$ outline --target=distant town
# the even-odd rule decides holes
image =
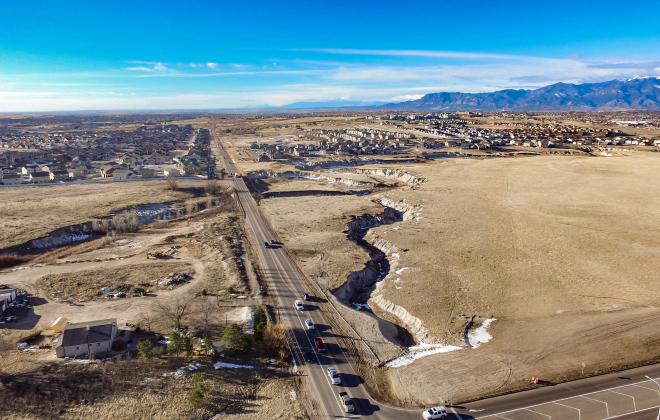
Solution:
[[[131,130],[117,130],[77,129],[50,131],[27,128],[4,127],[0,134],[0,182],[5,185],[37,184],[66,182],[78,180],[100,180],[124,181],[129,179],[189,176],[207,177],[212,174],[213,160],[210,156],[210,135],[208,129],[196,129],[189,125],[180,125],[164,123],[143,124]]]

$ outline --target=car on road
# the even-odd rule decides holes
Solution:
[[[304,304],[299,300],[295,300],[294,304],[294,308],[299,311],[304,311]]]
[[[431,420],[446,419],[448,415],[446,407],[442,406],[436,406],[426,410],[422,413],[424,420]]]
[[[341,383],[341,377],[340,375],[334,367],[330,367],[328,368],[327,369],[327,373],[333,385],[340,385]]]
[[[310,319],[305,319],[304,323],[307,330],[315,330],[315,326],[312,320]]]
[[[344,408],[345,412],[350,413],[356,412],[355,411],[355,406],[351,398],[350,398],[346,392],[340,392],[339,395],[340,400]]]
[[[323,340],[319,337],[315,337],[314,340],[314,345],[317,351],[321,353],[324,353],[326,350],[325,344],[324,344]]]
[[[281,248],[283,244],[282,243],[278,241],[271,240],[269,241],[265,241],[264,244],[265,248],[274,249]]]

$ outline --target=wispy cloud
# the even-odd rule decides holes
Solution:
[[[136,60],[120,62],[108,68],[76,69],[64,72],[2,74],[0,81],[0,111],[76,109],[143,109],[252,107],[266,105],[274,106],[303,101],[325,101],[341,99],[356,101],[400,101],[414,99],[431,92],[450,91],[479,92],[510,88],[533,88],[560,81],[578,83],[628,78],[635,76],[660,76],[660,62],[657,57],[635,58],[538,57],[524,55],[469,52],[408,50],[308,49],[315,54],[297,54],[295,59],[270,57],[259,62],[237,63],[202,60],[178,62]],[[366,56],[383,56],[389,59],[367,59]]]
[[[441,50],[402,50],[352,49],[329,48],[318,48],[314,49],[297,49],[294,51],[301,51],[340,55],[382,56],[395,57],[441,58],[448,59],[487,60],[547,60],[549,58],[522,55],[504,54],[480,52],[451,51]]]
[[[157,62],[153,63],[144,63],[143,65],[127,67],[126,70],[137,72],[154,73],[160,73],[168,71],[169,69],[167,65],[161,62]]]

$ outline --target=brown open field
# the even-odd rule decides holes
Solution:
[[[379,207],[366,198],[349,196],[312,197],[282,198],[262,200],[260,205],[264,208],[269,219],[275,230],[287,245],[287,249],[296,257],[302,268],[311,278],[320,281],[322,285],[330,289],[340,286],[352,270],[360,270],[369,257],[367,252],[347,239],[344,231],[351,215],[375,212],[379,211]]]
[[[406,310],[428,330],[427,340],[462,345],[466,317],[476,316],[477,321],[492,317],[497,319],[490,328],[494,340],[477,348],[425,357],[407,366],[387,370],[394,391],[404,402],[431,403],[441,398],[454,401],[522,387],[531,375],[539,374],[552,380],[563,380],[660,358],[660,283],[656,275],[660,270],[660,158],[654,153],[633,153],[615,158],[543,156],[512,159],[449,159],[400,167],[429,179],[421,187],[392,189],[385,196],[421,207],[421,217],[370,230],[368,241],[384,240],[399,252],[398,273],[389,275],[376,294]],[[350,216],[383,210],[368,197],[306,197],[265,200],[262,205],[305,272],[313,279],[319,279],[328,290],[339,285],[351,271],[360,269],[369,257],[342,233]],[[474,366],[480,366],[481,376],[473,376]]]
[[[424,204],[420,221],[405,222],[397,231],[386,227],[374,229],[373,234],[409,251],[402,255],[399,265],[410,268],[401,275],[400,290],[388,281],[381,289],[382,295],[406,308],[425,322],[433,336],[447,338],[456,332],[449,322],[457,315],[468,314],[520,319],[550,316],[570,312],[609,311],[639,306],[660,305],[660,283],[657,278],[660,265],[660,177],[656,176],[660,158],[652,153],[626,157],[600,158],[545,157],[513,159],[467,160],[448,160],[414,168],[430,180],[418,190],[400,190],[389,194],[392,199]]]
[[[191,197],[190,193],[168,190],[165,181],[146,181],[141,182],[50,186],[25,188],[8,188],[0,189],[0,248],[11,246],[45,235],[59,228],[105,216],[110,212],[135,205],[151,203],[166,202]],[[204,186],[203,181],[180,181],[181,186]]]

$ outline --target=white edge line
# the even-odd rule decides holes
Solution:
[[[551,401],[547,401],[542,403],[513,409],[492,414],[485,416],[475,417],[478,418],[482,418],[504,414],[535,407],[546,404],[556,403],[558,402],[580,397],[587,395],[591,395],[602,392],[608,391],[617,393],[617,392],[613,390],[648,382],[652,382],[651,378],[646,380],[633,383],[630,383],[614,387],[591,392],[572,396],[559,399]],[[630,397],[634,399],[632,396],[625,394],[618,393],[623,395]],[[660,378],[652,378],[655,379],[660,379]]]

